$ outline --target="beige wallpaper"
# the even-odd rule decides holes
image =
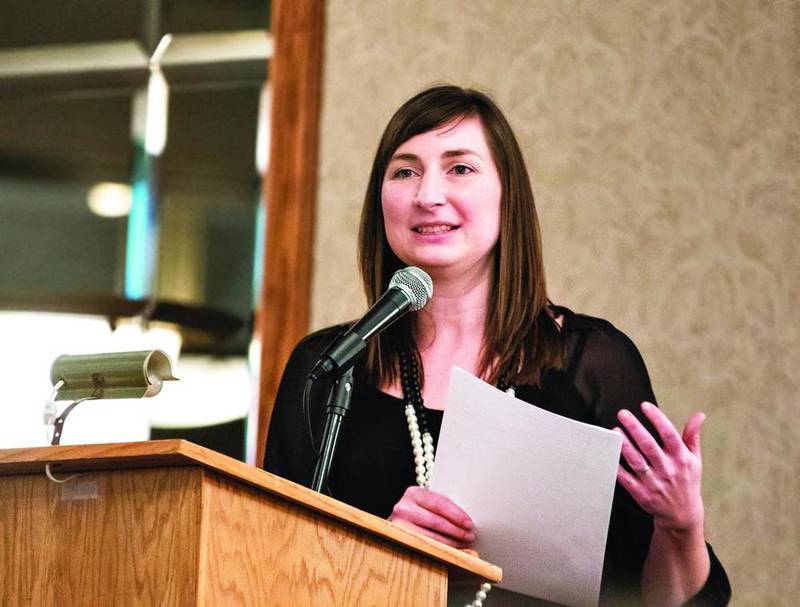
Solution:
[[[695,407],[706,411],[704,488],[710,537],[733,579],[736,605],[795,605],[800,592],[800,428],[797,422],[800,279],[798,177],[800,142],[800,3],[793,0],[531,1],[381,1],[328,0],[318,215],[316,230],[313,317],[314,328],[358,316],[364,309],[355,267],[355,234],[371,158],[385,121],[402,101],[428,84],[444,80],[488,90],[506,111],[525,150],[542,219],[549,283],[553,300],[580,311],[606,317],[629,334],[644,352],[661,405],[681,425]]]

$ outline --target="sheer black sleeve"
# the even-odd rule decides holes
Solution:
[[[573,320],[582,329],[568,334],[573,343],[574,352],[570,370],[575,385],[590,410],[590,414],[595,424],[607,428],[612,428],[619,425],[616,415],[622,409],[628,409],[645,422],[640,407],[643,401],[656,402],[649,376],[640,353],[629,338],[606,321],[576,315]]]

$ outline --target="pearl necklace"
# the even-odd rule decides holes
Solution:
[[[417,364],[406,350],[401,350],[399,357],[403,394],[406,404],[404,409],[411,441],[417,485],[424,488],[429,488],[435,457],[433,439],[427,425],[419,382]],[[476,593],[474,601],[464,607],[482,607],[483,603],[492,587],[490,583],[484,582]],[[515,396],[515,389],[512,385],[505,390],[510,395]],[[424,429],[420,430],[420,420]],[[420,414],[418,420],[417,410]]]
[[[429,488],[434,461],[434,449],[432,436],[429,431],[421,432],[420,430],[416,413],[413,404],[407,404],[405,407],[405,413],[408,425],[414,459],[416,478],[417,483],[420,487]]]

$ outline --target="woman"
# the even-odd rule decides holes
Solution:
[[[408,315],[370,344],[367,360],[355,365],[355,389],[349,416],[345,419],[329,483],[333,497],[456,547],[468,547],[479,531],[458,504],[424,487],[431,463],[421,440],[412,447],[409,430],[415,423],[436,443],[452,365],[458,366],[497,386],[515,389],[517,397],[564,416],[619,431],[624,440],[604,566],[601,602],[611,604],[726,604],[730,591],[725,573],[704,540],[699,436],[703,415],[693,415],[681,436],[654,405],[655,401],[643,361],[632,342],[610,324],[551,304],[546,295],[538,222],[525,162],[509,125],[496,105],[482,93],[448,85],[425,90],[405,103],[391,119],[383,135],[372,168],[361,219],[359,259],[368,302],[374,303],[387,287],[391,275],[401,267],[415,264],[429,273],[435,285],[434,297],[422,311]],[[343,325],[313,333],[298,345],[286,368],[276,401],[267,444],[266,469],[306,485],[310,484],[315,456],[299,405],[306,376],[326,346],[348,327]],[[327,386],[315,386],[310,398],[315,437],[319,437]]]

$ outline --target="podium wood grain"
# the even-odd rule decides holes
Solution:
[[[294,605],[417,605],[445,605],[448,579],[499,580],[499,569],[476,558],[407,531],[330,498],[185,441],[156,441],[139,443],[0,450],[0,605]],[[63,485],[50,482],[43,474],[44,463],[51,463],[62,477],[79,470],[81,474]]]
[[[199,529],[202,470],[197,467],[166,470],[117,471],[113,474],[89,473],[60,486],[40,476],[18,476],[2,479],[0,498],[0,535],[3,539],[3,567],[4,579],[0,578],[0,605],[192,605],[197,592],[193,585],[198,558],[198,544],[193,540]]]
[[[270,602],[281,605],[445,605],[447,570],[442,564],[434,564],[388,543],[379,541],[366,532],[352,533],[337,521],[320,517],[284,502],[272,499],[261,508],[254,508],[254,502],[262,500],[262,495],[252,490],[242,491],[223,478],[206,478],[203,515],[214,519],[214,524],[205,526],[209,531],[204,545],[208,553],[199,561],[209,574],[199,576],[209,581],[208,586],[201,591],[207,605],[259,604],[259,598],[270,597]],[[273,576],[258,575],[263,568],[280,573]]]

